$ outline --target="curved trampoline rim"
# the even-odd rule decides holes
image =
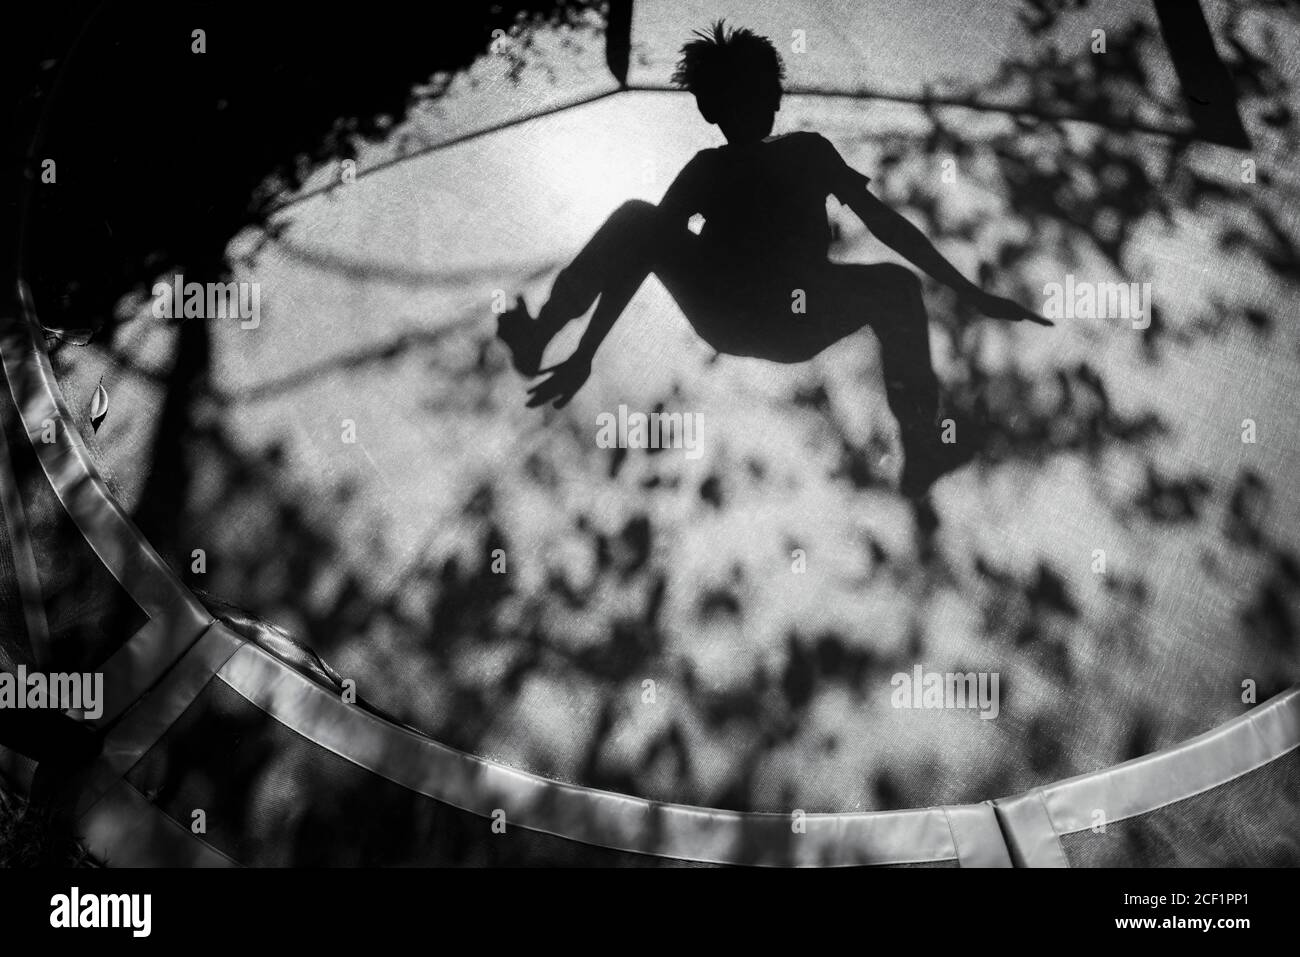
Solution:
[[[101,562],[149,620],[101,664],[105,688],[102,713],[97,719],[84,719],[95,727],[107,727],[145,693],[215,619],[141,534],[95,468],[89,452],[66,405],[44,345],[41,329],[27,284],[19,278],[17,293],[21,315],[0,331],[0,363],[17,410],[19,423],[30,441],[40,468],[64,511]]]
[[[487,818],[504,803],[516,809],[508,818],[526,829],[610,849],[704,863],[796,866],[887,864],[956,861],[965,865],[1065,864],[1058,836],[1083,828],[1100,795],[1126,811],[1111,820],[1174,803],[1241,776],[1300,747],[1300,683],[1248,712],[1185,742],[1108,768],[981,804],[886,811],[802,815],[802,831],[793,826],[794,814],[745,812],[658,802],[551,779],[461,751],[347,703],[274,656],[217,624],[132,523],[96,471],[51,369],[29,292],[21,288],[22,315],[3,338],[4,372],[29,438],[41,434],[37,413],[57,417],[61,442],[39,459],[68,516],[132,597],[162,594],[189,614],[150,619],[175,628],[147,627],[129,638],[117,656],[147,676],[115,687],[135,702],[108,735],[98,772],[102,787],[90,797],[84,820],[102,821],[106,801],[112,799],[122,813],[141,813],[136,801],[123,799],[118,785],[172,723],[155,717],[160,706],[177,718],[215,677],[281,724],[349,762],[432,799]],[[197,655],[205,637],[220,634],[229,647],[225,654]],[[72,508],[65,497],[74,492],[84,498]],[[179,690],[173,675],[183,671],[188,679]],[[111,561],[104,556],[132,556],[132,561]],[[190,658],[189,671],[175,666]]]

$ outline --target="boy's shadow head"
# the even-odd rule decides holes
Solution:
[[[719,127],[730,144],[740,144],[759,141],[771,133],[780,104],[785,71],[780,55],[770,40],[743,28],[729,28],[720,19],[707,31],[696,31],[693,39],[684,45],[673,78],[675,84],[695,96],[698,108],[706,121]]]

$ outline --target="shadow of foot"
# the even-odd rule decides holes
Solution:
[[[544,346],[536,321],[531,316],[522,297],[517,297],[515,305],[498,317],[497,335],[510,352],[512,365],[524,377],[535,377],[539,372]]]

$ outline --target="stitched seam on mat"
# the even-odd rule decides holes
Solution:
[[[957,838],[956,829],[954,829],[952,819],[947,806],[943,806],[943,810],[945,822],[947,826],[955,854],[955,858],[958,862],[959,866],[962,866],[963,855],[961,847]]]
[[[236,635],[237,642],[231,652],[219,661],[211,664],[207,677],[199,686],[195,694],[191,696],[175,719],[167,725],[159,735],[144,747],[128,767],[124,768],[119,778],[124,780],[162,740],[175,724],[194,704],[220,669],[246,642],[241,636]],[[183,666],[188,655],[195,650],[218,622],[215,619],[207,625],[196,639],[176,661],[172,663],[160,678],[155,682],[119,718],[118,725],[129,716],[131,709],[140,705],[176,672]]]
[[[178,829],[189,839],[196,841],[236,867],[242,867],[242,864],[200,836],[195,834],[152,801],[131,782],[123,778],[119,782],[135,792],[153,812],[161,816],[165,822]]]
[[[1042,788],[1037,788],[1036,792],[1044,813],[1053,847],[1068,868],[1069,860],[1060,841],[1061,833],[1057,830],[1046,800],[1046,794]]]

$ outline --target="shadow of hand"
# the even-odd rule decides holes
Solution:
[[[548,378],[529,388],[529,398],[526,404],[530,408],[539,407],[552,402],[557,409],[565,406],[588,379],[591,372],[591,360],[588,356],[576,353],[559,364],[540,370],[540,374],[549,374]]]
[[[982,315],[991,318],[1013,321],[1026,321],[1045,326],[1054,326],[1053,322],[1009,299],[984,292],[966,298],[971,306]]]

